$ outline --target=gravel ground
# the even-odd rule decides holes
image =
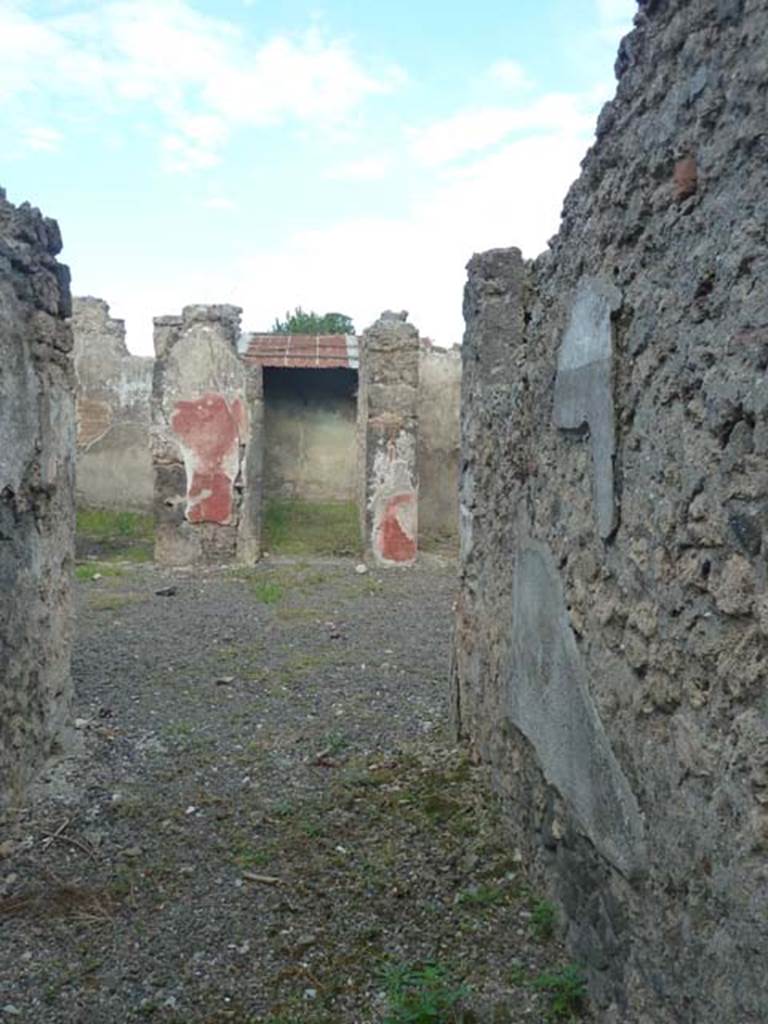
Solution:
[[[266,560],[254,570],[169,571],[146,565],[93,566],[100,578],[78,581],[78,636],[74,659],[79,755],[63,759],[45,775],[33,799],[0,824],[0,1021],[93,1024],[141,1021],[338,1024],[542,1021],[553,1018],[568,983],[558,974],[546,993],[540,976],[567,963],[552,932],[551,907],[530,893],[517,853],[505,839],[483,773],[451,745],[446,722],[446,685],[454,566],[434,557],[413,570],[358,574],[350,560]],[[425,1014],[397,1016],[397,978]],[[461,985],[453,1010],[432,1008]],[[433,972],[405,978],[430,963]]]

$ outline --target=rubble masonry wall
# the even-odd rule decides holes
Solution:
[[[511,840],[558,901],[572,956],[588,968],[591,988],[606,1021],[651,1024],[758,1024],[768,1005],[768,595],[766,591],[766,528],[768,524],[768,89],[768,4],[763,0],[659,0],[644,3],[617,57],[618,92],[599,117],[596,140],[565,202],[562,227],[545,256],[528,265],[513,248],[473,257],[465,297],[461,502],[461,578],[454,657],[454,709],[458,730],[492,769],[509,817]]]
[[[60,741],[65,728],[71,697],[70,662],[72,631],[71,585],[74,541],[74,394],[71,349],[69,271],[54,258],[62,248],[58,225],[25,204],[15,208],[0,189],[0,808],[17,802],[34,773]]]

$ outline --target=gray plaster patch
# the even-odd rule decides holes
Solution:
[[[621,306],[621,291],[603,279],[586,277],[579,282],[569,320],[559,351],[553,414],[555,425],[561,429],[576,430],[588,425],[592,447],[596,517],[600,535],[604,539],[610,536],[617,524],[614,494],[614,467],[615,445],[614,406],[612,388],[612,366],[613,356],[611,314]]]
[[[545,779],[559,791],[591,842],[624,876],[631,877],[642,871],[645,863],[644,822],[633,792],[615,756],[588,689],[585,666],[570,627],[561,581],[548,546],[529,541],[517,554],[514,575],[510,665],[507,687],[507,708],[511,720],[535,748]]]

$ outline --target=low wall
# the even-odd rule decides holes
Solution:
[[[72,321],[77,398],[77,504],[107,508],[149,510],[153,503],[153,475],[149,443],[150,401],[154,360],[131,355],[126,347],[124,322],[110,317],[108,304],[100,299],[88,297],[73,299]]]
[[[461,377],[461,347],[446,350],[422,343],[419,366],[418,411],[418,436],[417,455],[419,479],[419,536],[422,547],[437,543],[458,543],[459,438]]]
[[[62,248],[58,225],[27,205],[11,206],[0,188],[0,810],[18,802],[33,774],[61,740],[69,711],[72,690],[70,672],[72,629],[71,579],[73,570],[75,440],[71,329],[65,319],[70,313],[69,271],[54,259]]]
[[[461,580],[457,611],[453,698],[458,731],[491,766],[508,818],[511,842],[557,901],[572,957],[586,966],[601,1020],[615,1024],[758,1024],[766,1019],[768,943],[768,599],[765,558],[768,523],[768,140],[765,128],[767,7],[763,0],[659,0],[644,3],[617,59],[618,93],[597,121],[597,140],[565,202],[562,228],[544,257],[525,265],[518,250],[497,250],[471,259],[465,302],[461,501]]]

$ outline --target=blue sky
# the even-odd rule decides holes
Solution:
[[[292,307],[348,313],[361,331],[385,308],[407,309],[421,333],[446,346],[461,341],[464,268],[473,251],[518,244],[527,256],[537,255],[557,228],[562,198],[592,137],[597,112],[614,91],[613,63],[619,39],[631,26],[635,0],[486,0],[473,5],[418,0],[371,3],[349,0],[221,0],[46,0],[0,0],[0,182],[13,202],[29,201],[60,221],[75,294],[98,294],[127,322],[129,348],[151,354],[151,318],[193,302],[233,302],[244,307],[244,328],[263,331]]]

